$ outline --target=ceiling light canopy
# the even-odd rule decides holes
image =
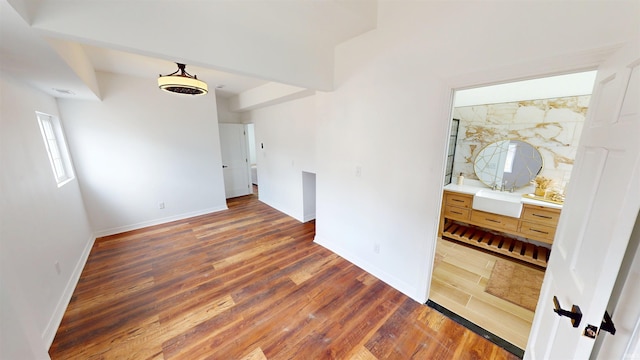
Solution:
[[[208,93],[208,87],[205,82],[198,80],[196,75],[191,75],[185,71],[186,65],[184,64],[176,63],[179,69],[168,75],[159,74],[158,83],[159,88],[165,91],[181,94],[192,95],[203,95]]]

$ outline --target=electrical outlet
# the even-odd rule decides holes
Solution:
[[[379,254],[380,252],[380,245],[379,243],[375,243],[374,246],[374,253]]]
[[[61,269],[60,265],[58,261],[57,260],[54,264],[54,266],[58,275],[62,274],[61,273]]]
[[[159,202],[158,206],[160,210],[161,209],[164,209],[165,207],[165,203],[163,202]]]

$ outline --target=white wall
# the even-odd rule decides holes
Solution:
[[[69,145],[74,158],[77,173],[92,227],[98,236],[116,233],[173,220],[226,209],[215,96],[189,97],[160,91],[154,82],[143,79],[104,73],[97,73],[104,101],[59,100],[60,109],[67,132]],[[159,202],[164,202],[165,209],[159,209]]]
[[[305,221],[303,197],[303,171],[316,173],[315,131],[316,115],[316,104],[314,95],[285,103],[251,111],[247,120],[254,123],[255,129],[256,156],[259,182],[259,197],[261,201],[301,221]]]
[[[230,99],[216,96],[217,114],[219,123],[242,123],[240,113],[232,112],[229,107],[230,105]]]
[[[637,18],[638,5],[633,3],[593,3],[537,2],[379,2],[378,29],[342,44],[336,48],[336,92],[318,95],[317,180],[317,241],[419,301],[425,301],[438,223],[447,135],[450,118],[451,86],[467,87],[519,78],[526,78],[588,68],[597,64],[599,51],[594,55],[589,51],[631,39],[638,40]]]
[[[443,159],[448,121],[447,94],[442,81],[427,67],[403,53],[385,50],[386,46],[378,43],[382,34],[378,31],[369,33],[338,48],[336,63],[340,86],[334,93],[324,95],[318,107],[323,110],[318,122],[317,224],[315,241],[366,270],[414,299],[423,299],[425,290],[421,280],[426,279],[431,248],[436,230],[443,170]]]
[[[17,359],[48,358],[47,351],[71,296],[94,239],[91,232],[77,181],[72,181],[59,188],[56,184],[35,114],[38,111],[58,116],[58,109],[55,99],[3,75],[0,81],[0,167],[1,171],[0,234],[0,256],[2,297],[0,303],[0,324],[1,328],[0,359]],[[60,263],[60,275],[55,268],[55,261]]]

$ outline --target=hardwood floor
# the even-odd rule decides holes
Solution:
[[[533,318],[534,312],[525,308],[499,298],[484,291],[496,260],[500,257],[468,247],[460,243],[439,239],[437,245],[436,253],[439,258],[434,269],[431,286],[430,299],[460,316],[506,340],[522,349],[526,347]],[[531,267],[532,272],[544,273],[543,269]]]
[[[426,306],[414,301],[338,256],[313,242],[315,222],[301,223],[259,202],[255,194],[230,200],[226,211],[98,239],[95,244],[50,350],[52,359],[379,359],[517,359],[512,355]]]

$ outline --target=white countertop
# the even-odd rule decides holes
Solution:
[[[445,186],[443,190],[449,191],[471,195],[475,195],[479,190],[486,189],[490,188],[486,186],[479,181],[473,180],[465,180],[465,185],[459,185],[452,183]],[[562,209],[563,205],[524,197],[521,200],[523,204],[528,204],[558,209]],[[523,188],[524,192],[523,191],[519,191],[513,192],[523,195],[533,191],[528,187]]]
[[[534,199],[523,197],[521,201],[522,201],[523,204],[529,204],[541,206],[551,208],[560,209],[564,208],[562,204],[558,204],[545,201],[542,201]]]
[[[470,185],[461,185],[453,184],[452,182],[452,184],[445,185],[444,190],[472,195],[475,195],[478,191],[482,189],[486,189],[488,187],[482,187]]]

